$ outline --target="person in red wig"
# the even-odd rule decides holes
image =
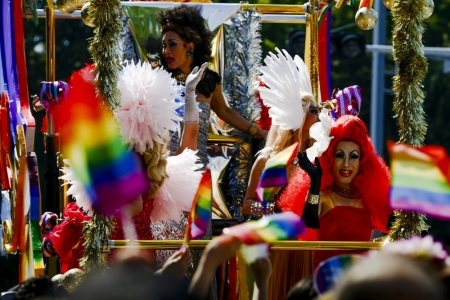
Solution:
[[[303,217],[309,229],[307,234],[300,238],[306,240],[333,241],[370,241],[373,227],[383,232],[388,232],[388,221],[392,212],[388,204],[390,185],[390,173],[382,158],[377,155],[364,123],[360,118],[350,115],[346,115],[339,118],[332,126],[330,134],[333,137],[328,148],[314,164],[302,153],[298,155],[300,165],[302,169],[298,169],[289,182],[284,193],[280,196],[279,203],[283,211],[292,211]],[[332,256],[348,253],[350,251],[315,251],[314,256],[314,266]]]

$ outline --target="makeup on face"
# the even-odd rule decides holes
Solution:
[[[334,150],[334,155],[333,174],[336,180],[336,184],[343,188],[347,190],[351,190],[351,184],[353,180],[357,174],[359,170],[360,156],[360,148],[358,144],[352,141],[343,140],[338,142]]]
[[[181,38],[178,34],[172,31],[169,31],[163,34],[162,41],[162,50],[164,58],[167,63],[167,67],[172,70],[179,69],[186,74],[190,73],[190,66],[192,62],[192,58],[188,57],[186,53],[189,50],[191,50]]]

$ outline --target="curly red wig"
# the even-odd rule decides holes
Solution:
[[[332,139],[328,149],[320,158],[320,163],[323,170],[321,189],[324,189],[333,183],[334,179],[333,174],[334,150],[338,142],[344,140],[352,141],[360,145],[361,155],[359,171],[352,183],[353,187],[361,194],[364,207],[368,210],[372,218],[372,222],[373,226],[385,232],[389,216],[393,212],[389,207],[390,173],[383,159],[377,155],[364,123],[360,118],[350,115],[339,118],[333,125],[331,131]]]
[[[364,123],[362,120],[354,116],[342,116],[332,125],[331,134],[333,137],[328,148],[319,159],[323,172],[321,187],[322,190],[331,185],[335,179],[333,175],[334,150],[338,142],[344,140],[352,141],[360,145],[361,155],[359,171],[352,183],[353,186],[361,195],[364,207],[368,210],[371,216],[373,226],[385,232],[389,216],[392,212],[389,206],[390,176],[389,170],[382,158],[377,155]],[[292,211],[300,215],[303,209],[304,201],[306,193],[309,188],[309,180],[304,172],[300,172],[290,180],[286,189],[279,200],[279,204],[282,209]]]

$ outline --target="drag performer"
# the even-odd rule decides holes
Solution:
[[[143,63],[129,64],[123,68],[119,78],[119,89],[121,93],[120,106],[114,113],[119,125],[124,142],[138,153],[146,170],[151,187],[148,193],[121,208],[115,215],[116,227],[109,238],[121,240],[127,238],[124,232],[122,221],[126,220],[135,227],[138,240],[150,240],[154,238],[150,228],[150,221],[156,223],[162,220],[171,221],[179,223],[184,211],[189,211],[202,174],[196,171],[201,165],[195,162],[199,159],[196,155],[198,124],[198,111],[194,99],[187,99],[185,107],[185,129],[182,136],[179,155],[168,157],[169,130],[179,131],[179,124],[183,119],[176,113],[176,109],[180,107],[180,103],[176,103],[175,99],[179,90],[175,81],[168,72],[161,68],[153,69],[149,63]],[[78,205],[87,215],[92,215],[91,201],[81,183],[69,164],[61,170],[66,174],[61,178],[66,180],[71,185],[67,194],[75,198]],[[90,86],[94,77],[93,66],[89,66],[77,72],[75,77],[82,81],[86,86]],[[195,68],[188,77],[186,81],[186,87],[196,86],[202,75],[206,65],[201,68]],[[149,250],[144,253],[149,261],[155,261],[155,252]],[[114,260],[111,254],[110,261]],[[181,235],[185,235],[183,229]]]
[[[161,28],[163,48],[162,53],[162,63],[164,66],[180,84],[185,85],[186,76],[191,72],[194,67],[202,65],[211,61],[211,42],[213,38],[213,34],[205,25],[205,21],[201,15],[201,6],[194,6],[180,5],[159,14],[158,18]],[[247,132],[252,135],[261,138],[265,138],[266,132],[260,129],[254,124],[249,122],[243,118],[235,111],[227,106],[222,93],[221,78],[217,73],[209,69],[206,69],[202,78],[197,86],[193,89],[186,87],[186,97],[194,97],[197,93],[196,100],[200,113],[198,141],[198,155],[202,164],[206,166],[208,162],[206,145],[208,136],[210,112],[210,108],[223,120],[239,130]],[[175,134],[171,142],[171,153],[176,153],[179,143],[178,138]]]
[[[252,169],[244,203],[244,213],[254,218],[260,218],[262,214],[262,208],[257,198],[255,191],[266,162],[272,157],[281,151],[299,141],[299,151],[305,151],[310,141],[309,134],[310,127],[319,120],[317,107],[313,97],[309,73],[305,64],[297,55],[294,60],[287,52],[276,49],[277,55],[270,53],[265,60],[266,66],[261,68],[262,75],[261,79],[264,84],[271,88],[260,87],[259,91],[264,104],[269,107],[269,114],[272,119],[272,124],[266,142],[266,146],[260,153]],[[273,251],[271,255],[273,270],[269,291],[269,299],[283,299],[291,287],[302,277],[301,268],[298,270],[299,276],[288,276],[288,270],[294,266],[298,266],[297,261],[309,261],[302,258],[310,252],[302,251]],[[284,188],[275,191],[271,198],[272,203],[269,204],[269,213],[278,207],[277,200]],[[288,170],[288,177],[299,168],[295,160]]]
[[[179,88],[168,72],[161,68],[155,68],[147,63],[139,63],[135,65],[126,65],[119,79],[119,88],[121,92],[121,105],[116,114],[121,126],[121,131],[125,141],[129,143],[141,156],[151,187],[148,194],[121,209],[117,218],[117,225],[110,239],[124,239],[122,218],[132,218],[139,239],[145,240],[158,239],[183,239],[186,223],[185,212],[189,210],[201,177],[201,172],[196,172],[202,165],[197,163],[198,158],[196,154],[199,117],[195,97],[186,96],[184,118],[180,117],[176,111],[182,104],[175,102],[175,98],[180,97]],[[168,151],[169,131],[179,132],[181,120],[185,125],[177,155],[170,156]],[[206,67],[205,63],[199,68],[194,68],[186,80],[186,89],[194,89],[200,80]],[[161,267],[173,251],[157,251],[156,256],[156,266]],[[147,251],[149,260],[153,260],[155,256],[155,251]]]
[[[364,123],[356,116],[346,115],[339,118],[331,127],[331,134],[332,138],[328,150],[324,152],[314,166],[304,154],[298,154],[299,164],[303,170],[297,170],[292,177],[285,191],[280,197],[279,202],[284,211],[293,211],[302,216],[309,228],[318,229],[308,233],[304,240],[335,241],[370,241],[372,229],[376,228],[381,231],[387,232],[388,220],[392,212],[388,204],[390,185],[390,173],[382,158],[377,155]],[[322,261],[330,257],[341,254],[348,253],[350,251],[314,251],[314,265],[316,266]]]

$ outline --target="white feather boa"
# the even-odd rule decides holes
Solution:
[[[152,224],[153,223],[172,220],[179,222],[183,211],[190,211],[193,201],[195,195],[203,173],[197,170],[203,166],[202,164],[197,164],[198,157],[196,155],[197,151],[186,149],[180,154],[176,156],[167,157],[167,163],[166,170],[169,176],[165,181],[163,185],[158,191],[157,197],[154,202],[151,217]]]
[[[121,93],[120,106],[116,112],[116,116],[120,123],[122,135],[125,141],[138,152],[142,154],[148,147],[152,148],[154,142],[163,144],[169,130],[174,131],[179,131],[179,123],[182,119],[180,115],[176,113],[176,109],[184,104],[175,102],[175,99],[180,97],[178,88],[175,81],[168,72],[161,68],[154,69],[146,62],[142,63],[138,61],[138,65],[130,64],[124,67],[119,79],[118,87]]]
[[[92,202],[87,193],[83,185],[78,178],[75,172],[71,166],[69,160],[65,159],[63,161],[67,166],[60,169],[65,175],[59,177],[67,182],[62,185],[70,184],[70,186],[66,193],[67,195],[71,196],[75,199],[77,204],[84,212],[90,216],[92,216],[93,211],[92,208]]]
[[[307,67],[300,57],[297,56],[293,59],[285,49],[281,51],[277,48],[275,48],[279,55],[275,55],[271,51],[264,61],[266,66],[261,67],[261,79],[265,86],[258,88],[261,97],[265,105],[270,107],[269,114],[272,119],[272,124],[279,125],[282,130],[294,130],[301,127],[304,119],[304,114],[302,96],[303,93],[312,93],[311,83]]]

